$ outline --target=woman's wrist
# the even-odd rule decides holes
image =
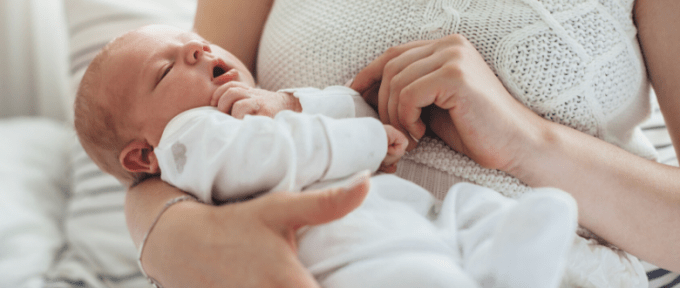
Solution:
[[[129,189],[126,194],[125,213],[128,229],[135,245],[139,247],[148,229],[153,222],[155,218],[169,200],[186,194],[164,182],[157,177],[153,177],[148,179]]]
[[[160,219],[163,215],[165,211],[169,209],[172,206],[185,201],[189,200],[196,201],[197,199],[190,195],[184,195],[173,198],[166,203],[151,224],[143,238],[139,246],[138,251],[138,255],[137,262],[138,260],[138,265],[142,273],[149,281],[153,285],[158,288],[163,286],[159,282],[148,274],[142,262],[142,258],[144,250],[147,240],[149,236]]]
[[[180,263],[192,263],[192,266],[201,269],[203,264],[200,260],[206,260],[205,255],[200,255],[197,249],[205,248],[204,242],[215,243],[216,239],[210,237],[219,233],[209,233],[218,226],[214,223],[210,223],[209,220],[216,219],[214,206],[210,206],[196,201],[181,201],[169,206],[161,213],[158,221],[150,232],[144,246],[144,250],[140,252],[139,258],[144,268],[144,272],[148,278],[159,282],[165,287],[193,287],[197,280],[198,272],[189,270]],[[185,259],[179,262],[178,259]],[[204,285],[195,285],[204,287]]]
[[[524,126],[517,134],[514,138],[514,142],[509,150],[513,156],[506,167],[499,168],[531,186],[543,182],[546,175],[542,175],[540,171],[545,168],[545,163],[551,163],[551,161],[558,161],[553,157],[559,154],[559,150],[563,142],[560,139],[564,128],[568,128],[537,116],[531,121],[531,125]]]

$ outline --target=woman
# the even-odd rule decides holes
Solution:
[[[374,100],[383,121],[407,130],[415,139],[424,136],[426,125],[448,145],[486,168],[501,170],[516,178],[475,167],[448,171],[418,151],[400,163],[399,175],[424,186],[436,194],[455,182],[464,180],[487,184],[509,196],[522,191],[520,180],[530,186],[554,186],[573,194],[579,205],[580,224],[637,257],[673,271],[680,271],[680,228],[680,170],[649,161],[650,150],[633,129],[646,115],[644,64],[659,101],[674,143],[680,147],[680,116],[673,109],[680,107],[678,97],[680,61],[666,55],[680,55],[680,4],[676,1],[578,1],[579,5],[566,1],[359,1],[295,1],[285,0],[235,1],[199,0],[195,29],[207,39],[233,52],[254,70],[258,54],[258,80],[264,88],[275,89],[290,86],[322,86],[341,83],[355,76],[352,87],[366,93],[382,82]],[[320,223],[345,214],[353,205],[343,203],[343,193],[323,192],[309,195],[274,195],[239,204],[211,208],[192,202],[177,203],[165,212],[151,234],[144,252],[146,271],[166,285],[196,286],[196,280],[213,286],[261,287],[271,286],[316,287],[314,281],[295,259],[294,230],[301,225]],[[127,204],[130,232],[138,244],[151,223],[166,201],[181,193],[156,180],[150,180],[130,191]],[[212,218],[214,224],[198,227],[190,225],[192,217]],[[280,204],[298,208],[292,217],[284,217],[276,209]],[[443,148],[439,151],[460,165],[474,165]],[[318,203],[343,208],[327,216],[319,212]],[[617,53],[625,56],[604,66],[600,60]],[[629,80],[613,83],[616,72],[639,71],[619,78]],[[599,92],[579,95],[582,83],[591,83],[588,89]],[[195,228],[211,233],[199,242]],[[635,26],[644,60],[637,50]],[[252,227],[243,227],[246,221],[258,223]],[[180,232],[171,225],[186,225]],[[424,145],[436,146],[430,139]],[[498,11],[517,13],[509,16]]]

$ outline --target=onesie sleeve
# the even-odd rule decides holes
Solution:
[[[304,146],[298,146],[297,152],[299,160],[307,159],[310,163],[300,165],[301,174],[318,175],[318,171],[310,171],[316,169],[311,162],[325,162],[323,174],[305,181],[303,187],[316,181],[342,178],[363,170],[369,170],[373,172],[377,170],[387,154],[387,136],[383,124],[375,118],[357,118],[335,119],[321,115],[307,115],[288,111],[284,111],[277,114],[275,119],[301,127],[304,121],[311,121],[319,128],[314,128],[315,134],[310,133],[306,135],[295,133],[296,143],[303,143],[307,141],[303,137],[312,137],[317,142],[323,135],[326,141],[323,147],[327,148],[325,155],[315,155],[320,147]],[[327,161],[320,161],[321,157],[328,159]]]
[[[353,118],[356,116],[355,111],[355,103],[353,96],[361,97],[357,91],[344,86],[329,86],[322,90],[312,87],[283,89],[277,92],[285,92],[293,94],[300,102],[302,109],[302,113],[309,114],[322,114],[329,117],[338,119],[343,118]]]
[[[267,191],[298,191],[315,181],[344,177],[364,169],[377,170],[387,151],[387,141],[383,126],[379,121],[369,118],[334,119],[321,115],[310,115],[286,111],[277,114],[274,118],[247,115],[243,120],[236,119],[211,107],[203,107],[187,111],[174,118],[166,127],[158,147],[154,149],[161,171],[161,179],[196,196],[202,201],[208,203],[242,199]]]

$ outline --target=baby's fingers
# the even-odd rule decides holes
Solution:
[[[388,156],[395,157],[396,157],[396,161],[393,162],[395,162],[399,160],[405,153],[407,147],[409,143],[408,138],[406,138],[401,132],[397,132],[399,133],[401,137],[397,137],[393,142],[389,144],[387,152]]]
[[[390,173],[394,173],[396,170],[396,164],[403,155],[404,155],[409,142],[405,135],[395,128],[389,125],[384,125],[386,132],[388,140],[387,145],[387,152],[379,170],[385,172]]]
[[[242,94],[249,89],[253,88],[244,83],[235,81],[231,81],[220,86],[213,92],[211,99],[210,106],[218,107],[219,103],[222,99],[228,93],[240,93]],[[222,111],[226,113],[228,111]]]
[[[256,115],[261,111],[261,107],[255,99],[251,98],[246,98],[248,99],[243,99],[236,102],[232,105],[231,111],[230,115],[237,119],[243,119],[247,115]]]

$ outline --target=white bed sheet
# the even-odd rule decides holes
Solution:
[[[0,177],[0,250],[0,287],[39,287],[41,282],[40,277],[50,266],[56,256],[65,244],[61,227],[70,185],[69,153],[68,148],[73,138],[73,134],[67,127],[52,120],[33,118],[20,118],[0,121]]]

